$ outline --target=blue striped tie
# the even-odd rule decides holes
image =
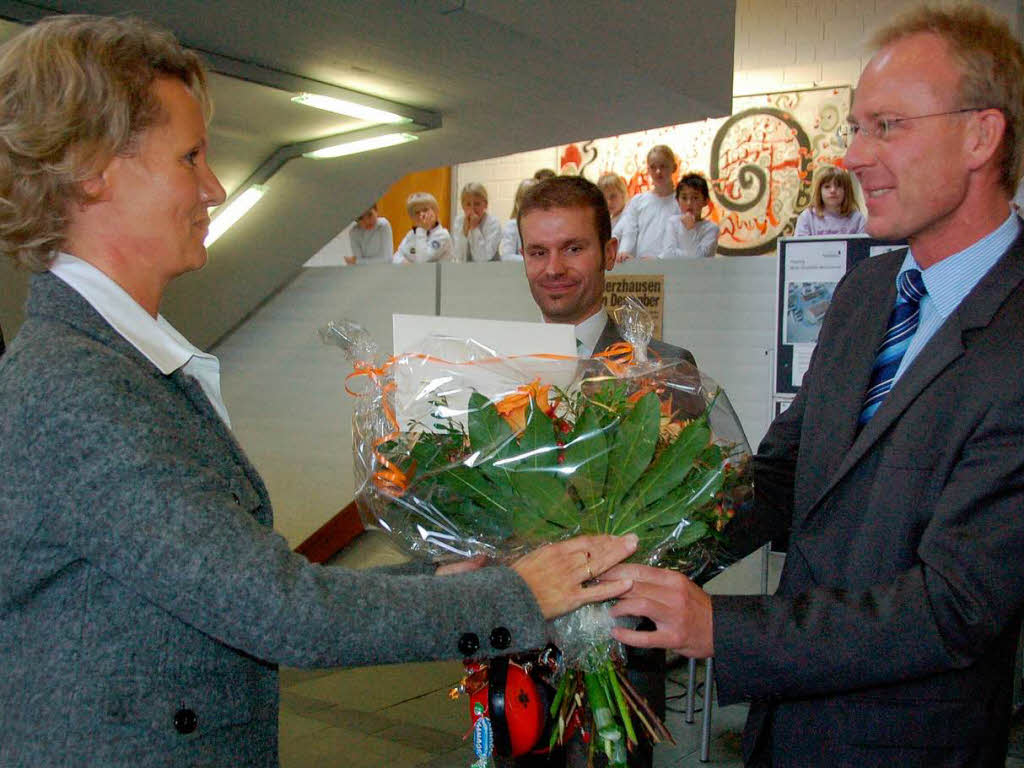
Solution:
[[[892,387],[895,375],[918,327],[920,301],[927,293],[920,270],[910,269],[900,274],[897,281],[898,297],[889,319],[887,330],[880,344],[875,360],[870,383],[858,421],[861,427],[871,419]]]

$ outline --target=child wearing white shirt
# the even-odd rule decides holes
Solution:
[[[678,216],[679,212],[673,193],[673,174],[678,168],[673,151],[665,145],[655,145],[647,155],[648,173],[653,186],[651,190],[637,195],[630,200],[613,229],[613,235],[618,241],[618,262],[627,261],[633,258],[652,259],[661,255],[669,222]]]
[[[428,193],[419,192],[411,194],[407,200],[407,209],[414,228],[404,237],[393,257],[392,261],[397,264],[410,263],[419,263],[450,260],[452,251],[452,239],[449,231],[439,224],[439,207],[435,197]]]
[[[501,228],[497,220],[487,212],[488,198],[486,189],[481,183],[471,182],[465,185],[460,194],[462,213],[458,215],[453,225],[454,243],[454,262],[483,262],[495,260],[498,255],[498,248],[501,237]]]
[[[597,181],[597,185],[604,195],[609,211],[613,229],[621,217],[629,198],[627,187],[621,176],[613,172],[609,172],[601,175]]]
[[[519,207],[522,197],[527,190],[538,183],[533,177],[521,181],[517,188],[510,220],[503,225],[501,241],[499,245],[499,260],[504,261],[523,261],[522,248],[522,243],[518,227],[518,215]]]
[[[710,200],[708,184],[704,177],[696,173],[685,174],[676,187],[675,194],[679,213],[670,223],[667,229],[665,242],[659,259],[697,259],[714,257],[717,247],[719,232],[719,227],[711,221],[703,219],[703,213]]]

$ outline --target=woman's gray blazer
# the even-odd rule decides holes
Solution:
[[[74,291],[49,273],[33,277],[26,322],[0,361],[0,653],[5,669],[0,678],[0,766],[271,766],[277,764],[278,663],[299,666],[357,665],[460,657],[460,638],[475,634],[485,652],[494,627],[507,627],[513,640],[507,650],[543,646],[547,629],[529,589],[511,569],[489,568],[461,576],[395,575],[310,565],[272,531],[272,511],[263,482],[194,380],[179,371],[165,377],[120,336]]]

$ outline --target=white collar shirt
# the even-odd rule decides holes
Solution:
[[[66,253],[59,253],[50,268],[50,272],[82,296],[104,319],[110,326],[166,376],[179,369],[197,381],[213,407],[229,428],[231,423],[221,394],[220,381],[220,366],[218,358],[195,347],[160,314],[155,319],[120,286],[104,273],[88,262]]]
[[[575,334],[577,339],[578,353],[580,357],[591,357],[609,319],[606,309],[602,306],[596,313],[575,326]]]

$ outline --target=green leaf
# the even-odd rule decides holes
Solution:
[[[507,516],[511,519],[511,510],[494,484],[488,481],[485,475],[477,470],[460,464],[456,464],[440,471],[431,477],[432,481],[442,483],[458,496],[469,497],[485,508]]]
[[[513,472],[527,471],[555,473],[560,479],[563,475],[558,459],[560,449],[556,442],[553,421],[537,407],[531,405],[528,414],[526,426],[519,442],[518,456],[523,457],[515,462],[504,463]]]
[[[681,431],[676,440],[666,447],[635,484],[619,508],[619,516],[628,516],[653,503],[681,484],[693,467],[694,461],[708,445],[710,440],[710,431],[703,419],[696,419]]]
[[[514,437],[512,429],[498,413],[495,405],[480,393],[474,391],[469,398],[468,429],[470,444],[473,451],[481,453],[485,458],[498,453],[510,443]]]
[[[580,521],[579,509],[562,483],[550,475],[533,472],[515,472],[510,474],[513,486],[519,497],[516,507],[515,529],[527,538],[559,538],[567,532],[575,532],[578,528]]]
[[[602,498],[606,479],[608,460],[608,441],[600,424],[598,416],[593,408],[585,406],[568,438],[564,451],[565,461],[564,466],[574,470],[569,479],[585,508],[589,510],[595,508]]]
[[[710,534],[711,530],[705,522],[699,521],[693,521],[688,525],[682,528],[681,532],[676,538],[676,546],[681,547],[687,546],[696,543]]]
[[[526,426],[516,448],[510,448],[499,464],[517,498],[515,524],[516,530],[528,537],[559,537],[567,531],[575,531],[580,524],[579,507],[569,494],[562,467],[558,460],[560,448],[556,443],[552,419],[534,406],[528,415]]]
[[[619,424],[609,453],[608,472],[605,493],[610,505],[614,506],[644,472],[651,460],[657,442],[659,431],[660,407],[656,393],[650,392],[635,403],[631,411]]]
[[[720,464],[695,469],[686,479],[685,483],[639,513],[637,522],[626,530],[635,530],[641,535],[646,531],[653,528],[675,528],[682,520],[692,520],[692,514],[696,509],[712,500],[723,485],[724,473]]]

